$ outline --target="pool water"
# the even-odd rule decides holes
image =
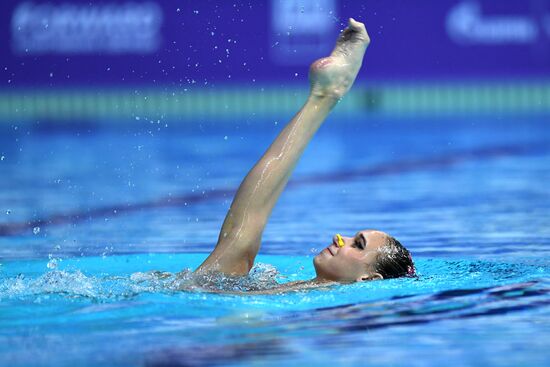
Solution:
[[[160,279],[147,273],[156,269],[173,273],[195,268],[212,249],[235,188],[281,127],[275,120],[218,124],[203,122],[188,128],[145,123],[138,126],[81,125],[63,128],[23,125],[3,128],[0,138],[0,258],[0,365],[110,366],[311,365],[504,366],[549,365],[550,311],[550,186],[550,131],[545,120],[493,117],[464,120],[388,119],[361,118],[351,121],[334,115],[315,137],[276,207],[264,234],[262,248],[252,275],[233,288],[313,278],[312,257],[328,244],[335,232],[350,235],[361,229],[374,228],[390,232],[413,252],[419,278],[394,279],[271,295],[214,294],[207,289],[178,290],[181,280],[174,276]]]

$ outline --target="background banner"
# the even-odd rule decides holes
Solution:
[[[307,67],[314,59],[326,55],[333,47],[336,36],[350,16],[366,23],[372,42],[362,73],[371,80],[391,81],[395,80],[541,78],[550,74],[550,0],[505,1],[479,0],[447,0],[425,1],[383,0],[362,1],[342,0],[297,1],[293,0],[256,1],[244,3],[221,1],[19,1],[4,0],[0,6],[0,36],[2,47],[0,57],[1,89],[17,86],[124,86],[143,85],[193,88],[238,82],[243,84],[304,82],[307,77]]]

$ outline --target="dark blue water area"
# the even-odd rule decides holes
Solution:
[[[46,124],[16,124],[0,130],[0,365],[204,366],[209,365],[340,365],[487,366],[548,365],[547,341],[550,337],[549,311],[550,229],[550,129],[546,118],[485,117],[462,119],[384,119],[335,116],[330,118],[311,143],[275,209],[263,237],[258,266],[248,281],[289,281],[313,277],[312,256],[328,245],[335,232],[350,235],[368,227],[394,234],[413,254],[419,273],[418,278],[386,280],[274,295],[213,294],[200,289],[180,291],[173,276],[158,281],[144,273],[153,269],[174,272],[195,268],[213,247],[222,222],[239,182],[281,129],[284,119],[270,119],[180,124],[174,122],[101,125],[83,124],[61,128]]]

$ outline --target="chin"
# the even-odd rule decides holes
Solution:
[[[322,279],[329,280],[338,280],[333,277],[328,275],[326,271],[323,271],[322,256],[321,254],[314,256],[313,263],[316,274],[317,277]]]
[[[320,256],[319,254],[315,256],[314,256],[313,260],[313,264],[315,268],[316,272],[317,271],[317,267],[320,260]]]
[[[315,271],[318,277],[319,276],[321,275],[319,271],[321,266],[321,255],[319,254],[313,258],[313,263]]]

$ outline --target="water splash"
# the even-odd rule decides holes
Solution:
[[[46,267],[51,270],[34,277],[21,274],[11,277],[5,278],[0,281],[0,301],[6,299],[38,299],[42,296],[57,296],[67,299],[78,299],[87,298],[96,302],[103,302],[134,297],[144,293],[175,293],[184,291],[199,292],[241,292],[270,289],[278,285],[276,280],[279,274],[276,268],[268,264],[257,263],[248,276],[229,276],[219,273],[194,274],[189,268],[177,273],[156,271],[140,272],[120,276],[104,275],[87,275],[80,270],[57,270],[60,259],[50,256]]]
[[[49,254],[50,258],[46,266],[47,266],[48,269],[53,269],[57,268],[58,263],[58,259],[56,258],[52,258]]]

